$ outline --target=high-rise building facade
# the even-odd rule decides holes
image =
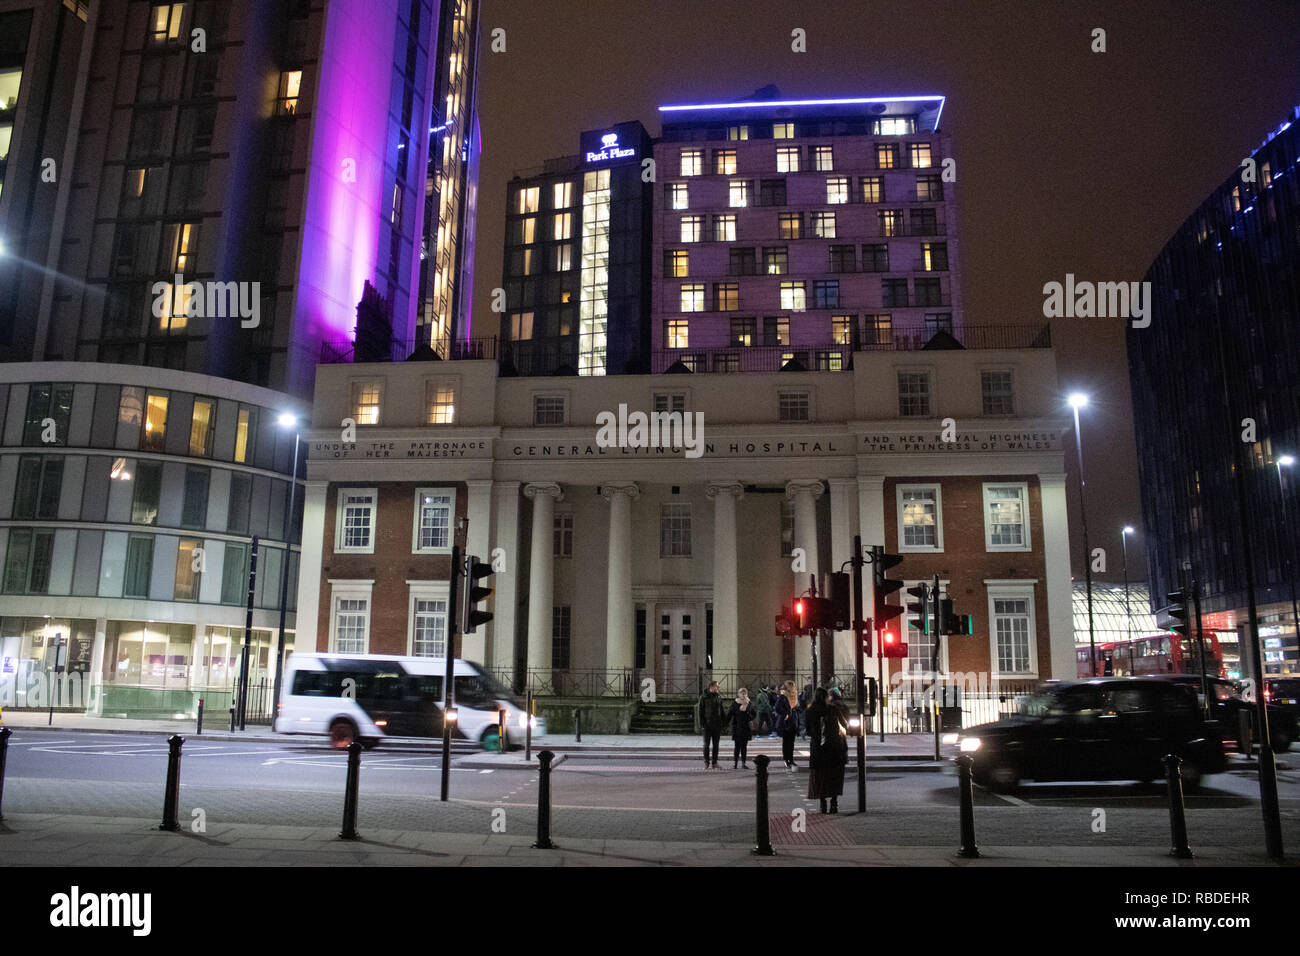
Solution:
[[[1139,468],[1153,605],[1164,606],[1166,593],[1196,578],[1208,629],[1231,630],[1245,625],[1248,594],[1244,551],[1252,558],[1266,674],[1296,674],[1300,667],[1293,599],[1297,568],[1296,522],[1300,520],[1300,475],[1286,462],[1300,454],[1300,134],[1300,111],[1279,126],[1184,222],[1157,257],[1145,278],[1152,283],[1150,326],[1127,332]],[[1245,519],[1240,513],[1234,474],[1234,446],[1242,442],[1247,486]]]
[[[663,132],[655,147],[658,188],[654,225],[653,371],[664,371],[678,363],[692,371],[778,370],[791,361],[808,370],[845,368],[852,352],[911,339],[917,348],[942,331],[963,339],[956,223],[948,137],[939,131],[943,96],[786,100],[770,87],[746,101],[661,106]]]
[[[517,174],[509,184],[503,276],[506,304],[500,328],[503,367],[525,375],[565,372],[581,375],[619,374],[647,370],[649,338],[653,183],[642,173],[651,153],[651,140],[641,123],[632,121],[581,133],[578,155],[548,161],[542,168]]]

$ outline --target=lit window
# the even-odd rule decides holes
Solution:
[[[736,241],[737,234],[736,229],[737,223],[736,214],[719,214],[714,217],[714,241]]]
[[[798,172],[800,167],[800,149],[796,146],[779,146],[776,153],[777,171],[785,173]]]
[[[810,421],[810,406],[809,393],[805,391],[781,391],[779,395],[778,407],[779,413],[779,421],[789,423],[801,423]]]
[[[666,347],[670,349],[681,349],[689,347],[688,321],[684,319],[673,319],[666,322]]]
[[[512,313],[510,317],[512,341],[521,341],[530,340],[533,335],[533,326],[534,312],[526,312]]]
[[[454,387],[450,385],[430,383],[428,387],[428,407],[427,424],[453,424],[455,407]]]
[[[930,144],[915,144],[909,144],[911,164],[912,168],[929,168],[933,166],[931,148]]]
[[[739,307],[739,283],[714,283],[714,311],[737,311]]]
[[[674,210],[684,210],[689,208],[688,184],[684,183],[668,183],[666,189],[670,202],[670,208]]]
[[[922,202],[937,202],[943,199],[942,177],[937,174],[922,174],[917,176],[916,193],[916,200]]]
[[[781,283],[780,290],[780,307],[784,310],[795,312],[806,310],[806,290],[804,281],[786,281]]]
[[[825,146],[816,146],[812,147],[813,170],[817,171],[832,171],[834,167],[833,160],[833,148],[827,145]]]
[[[359,425],[374,425],[379,423],[381,385],[377,382],[359,382],[352,385],[352,399],[353,419]]]
[[[832,341],[838,345],[850,345],[852,332],[853,316],[849,315],[832,316]]]
[[[336,550],[373,553],[374,529],[376,514],[377,489],[339,489],[336,540]]]
[[[894,118],[882,118],[878,122],[877,134],[882,135],[907,135],[914,131],[913,121],[908,117],[896,117]]]
[[[862,177],[861,183],[862,187],[862,201],[868,203],[884,202],[885,197],[883,177],[878,176]]]
[[[897,168],[899,164],[898,159],[899,152],[897,144],[877,144],[876,151],[877,168],[884,169],[890,169]]]
[[[234,459],[236,463],[246,463],[248,458],[249,441],[252,433],[252,410],[247,408],[240,408],[238,415],[236,434],[235,454]]]
[[[572,205],[573,184],[570,182],[560,182],[553,185],[553,207],[557,209],[565,208]]]
[[[447,550],[451,545],[451,532],[454,509],[454,496],[450,491],[437,489],[419,489],[416,494],[416,537],[414,551],[421,552]]]
[[[280,115],[294,115],[297,109],[302,77],[302,72],[298,70],[281,72],[276,113]]]
[[[572,267],[572,255],[573,247],[569,244],[565,244],[554,247],[551,251],[551,267],[552,271],[559,272],[569,271]]]
[[[177,40],[181,33],[181,22],[185,5],[184,3],[172,3],[155,6],[152,11],[151,38],[154,44],[164,44],[171,40]]]
[[[923,257],[923,263],[925,271],[948,271],[948,256],[946,243],[923,243],[922,247]]]
[[[833,239],[837,237],[837,220],[835,211],[819,211],[812,213],[812,236],[818,238]]]
[[[697,216],[685,216],[681,217],[680,229],[680,240],[683,242],[701,242],[704,218],[696,215]]]
[[[553,222],[553,239],[558,240],[566,240],[571,238],[572,232],[572,214],[567,212],[555,214]],[[535,220],[530,219],[526,221],[530,223]]]
[[[196,398],[193,405],[189,448],[191,456],[206,457],[211,454],[213,439],[215,431],[215,402]]]
[[[763,247],[763,272],[768,275],[777,275],[788,274],[789,270],[788,257],[788,247]]]
[[[1004,485],[984,485],[984,500],[986,524],[986,544],[989,551],[1010,550],[1029,550],[1029,540],[1027,518],[1027,485],[1021,483]]]
[[[698,312],[704,310],[705,292],[705,283],[690,283],[682,285],[680,293],[680,312]]]
[[[198,601],[200,592],[202,566],[202,541],[193,539],[180,539],[175,566],[173,599],[177,601]]]
[[[773,123],[773,139],[792,139],[794,136],[794,124],[789,121],[784,123]]]
[[[734,208],[741,207],[746,207],[750,205],[751,193],[751,183],[746,180],[732,180],[729,184],[729,205]]]
[[[714,173],[718,175],[735,175],[737,171],[737,151],[733,149],[717,149],[714,154]]]
[[[939,491],[938,485],[916,486],[899,485],[898,490],[899,540],[904,549],[942,550],[940,516]]]
[[[536,229],[537,217],[528,217],[520,221],[520,228],[519,237],[522,244],[532,244],[536,242]]]
[[[734,125],[728,127],[727,139],[731,141],[743,141],[749,139],[749,125]]]
[[[901,210],[883,210],[878,213],[879,229],[879,234],[884,237],[900,236],[903,232],[903,215]]]
[[[144,430],[142,435],[141,448],[163,452],[167,419],[168,398],[165,394],[148,393],[145,408]]]
[[[757,329],[756,318],[732,318],[731,323],[731,346],[748,347],[754,346]]]
[[[769,316],[764,318],[764,346],[788,346],[790,342],[789,323],[788,317],[777,317]]]
[[[845,177],[831,177],[827,179],[826,194],[826,203],[831,204],[843,204],[849,202],[849,179]]]
[[[540,187],[535,186],[522,188],[518,192],[518,205],[517,212],[522,214],[538,213],[540,201]]]
[[[927,371],[899,371],[898,378],[899,413],[902,417],[922,417],[930,415],[930,377]]]
[[[802,213],[779,213],[779,239],[800,239],[802,235]]]
[[[680,175],[684,176],[695,176],[702,175],[703,159],[703,151],[698,149],[681,150],[681,166]]]
[[[665,250],[665,277],[681,278],[689,275],[689,253],[685,250]]]

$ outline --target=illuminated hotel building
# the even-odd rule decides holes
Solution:
[[[522,375],[561,373],[603,375],[646,370],[650,313],[651,213],[654,183],[643,181],[643,163],[651,157],[650,140],[642,124],[633,121],[581,133],[579,154],[549,161],[542,168],[518,172],[509,183],[503,279],[507,302],[500,329],[503,369]]]

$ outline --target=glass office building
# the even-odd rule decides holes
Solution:
[[[1137,445],[1153,607],[1165,605],[1165,595],[1194,575],[1202,594],[1202,612],[1230,628],[1248,627],[1245,553],[1252,558],[1266,674],[1296,674],[1300,666],[1292,601],[1297,564],[1296,522],[1300,520],[1300,474],[1287,456],[1300,455],[1300,165],[1300,125],[1284,122],[1190,215],[1159,254],[1145,277],[1152,285],[1150,326],[1127,331]],[[1243,522],[1233,472],[1235,442],[1243,442],[1247,505]]]

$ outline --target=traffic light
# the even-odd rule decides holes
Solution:
[[[846,573],[832,573],[827,575],[827,589],[830,623],[823,626],[836,630],[845,630],[852,627],[851,589],[851,576]]]
[[[908,644],[899,640],[897,634],[891,630],[881,631],[881,658],[906,658],[908,654]]]
[[[863,627],[859,635],[862,652],[868,657],[874,656],[873,642],[873,628],[871,618],[863,622]]]
[[[888,596],[900,590],[905,583],[901,580],[885,578],[885,572],[900,563],[903,558],[899,555],[886,553],[878,546],[873,549],[874,597],[874,625],[879,630],[883,630],[889,622],[903,613],[904,607],[887,603]]]
[[[478,626],[492,620],[493,614],[479,607],[480,602],[485,602],[488,596],[492,594],[492,588],[479,585],[478,580],[491,576],[494,572],[491,565],[480,562],[477,556],[469,555],[466,561],[465,616],[462,630],[464,634],[475,633]]]
[[[775,633],[783,637],[794,636],[798,631],[798,621],[797,617],[789,606],[783,606],[775,618]]]
[[[1167,610],[1168,615],[1171,620],[1170,630],[1184,637],[1188,637],[1190,632],[1189,615],[1186,605],[1187,593],[1185,589],[1179,589],[1167,593],[1167,598],[1171,603]]]
[[[973,635],[973,617],[968,614],[953,614],[949,612],[945,616],[945,629],[943,633],[950,635],[966,636]]]
[[[908,619],[908,626],[917,628],[923,634],[929,634],[929,603],[928,598],[929,590],[926,584],[922,583],[916,586],[907,589],[907,593],[919,599],[916,603],[908,603],[907,608],[908,614],[915,616]]]
[[[792,607],[793,617],[796,626],[795,631],[802,634],[807,628],[807,606],[804,598],[796,599]]]

